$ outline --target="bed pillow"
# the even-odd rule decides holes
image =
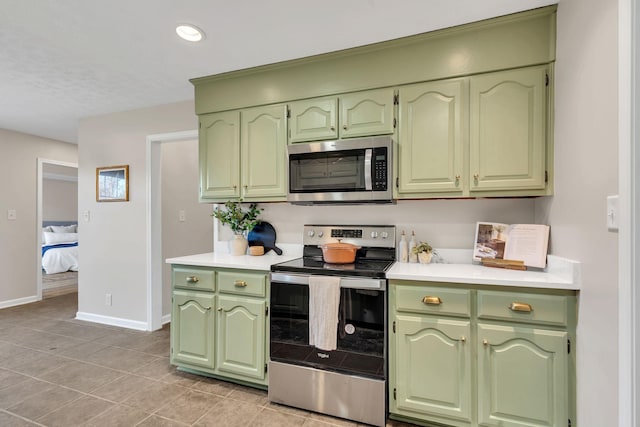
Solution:
[[[43,243],[46,245],[52,245],[66,243],[73,243],[78,241],[78,237],[77,233],[62,233],[48,232],[44,232],[44,239]]]
[[[51,226],[47,226],[42,228],[42,241],[43,245],[45,241],[45,232],[52,232],[52,231],[50,227]]]
[[[51,225],[50,227],[52,232],[57,233],[77,233],[77,223],[72,225],[65,226],[61,225]]]

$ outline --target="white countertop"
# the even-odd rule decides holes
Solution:
[[[522,271],[488,267],[464,261],[470,260],[471,251],[461,250],[438,250],[448,262],[442,263],[420,264],[396,262],[387,273],[387,278],[392,279],[433,282],[457,283],[539,288],[545,289],[580,290],[580,263],[575,261],[555,256],[549,254],[547,269]],[[271,265],[291,260],[302,256],[302,245],[278,244],[283,251],[283,255],[279,256],[272,251],[262,256],[233,256],[225,252],[211,252],[167,259],[165,263],[174,264],[213,267],[234,268],[252,270],[269,271]]]
[[[283,255],[278,255],[272,250],[261,256],[252,256],[248,255],[234,256],[222,251],[190,255],[166,259],[166,263],[170,264],[191,265],[195,266],[218,267],[234,268],[252,270],[269,271],[271,265],[291,260],[302,256],[302,249],[301,245],[297,245],[277,244],[283,251]]]

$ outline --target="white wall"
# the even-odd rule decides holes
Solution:
[[[43,179],[42,207],[43,211],[43,220],[48,221],[58,220],[61,221],[70,221],[77,220],[78,210],[78,186],[77,182],[66,181],[54,179]]]
[[[212,252],[213,248],[213,220],[211,216],[212,205],[198,203],[199,174],[198,165],[198,140],[189,141],[169,142],[161,142],[161,173],[162,225],[162,259],[181,256],[188,254]],[[171,266],[163,262],[163,272],[162,311],[163,317],[171,314]],[[184,211],[184,221],[180,220],[179,211]]]
[[[617,426],[617,351],[618,347],[617,300],[617,234],[608,232],[606,226],[606,196],[617,193],[618,162],[617,125],[617,0],[561,0],[558,9],[557,34],[557,59],[555,73],[555,197],[536,201],[536,220],[551,224],[551,251],[555,254],[582,261],[583,281],[580,296],[577,347],[578,418],[577,425],[586,427]]]
[[[36,230],[41,230],[40,225],[36,223],[37,191],[37,158],[43,158],[64,162],[73,163],[77,162],[77,146],[67,143],[0,129],[0,203],[0,269],[3,273],[2,285],[0,287],[0,307],[15,305],[35,300],[37,293],[37,277],[36,266],[38,254]],[[7,220],[7,210],[16,210],[16,220]]]
[[[132,327],[140,327],[146,324],[146,244],[147,240],[146,207],[147,190],[146,185],[147,135],[197,129],[197,121],[192,100],[162,106],[83,119],[79,126],[79,168],[78,175],[80,224],[79,237],[82,242],[82,268],[79,274],[79,316],[86,312],[98,320],[107,321],[123,319]],[[129,165],[129,202],[97,203],[95,197],[95,171],[97,166]],[[105,305],[105,296],[109,292],[112,296],[112,306]],[[90,221],[84,223],[82,213],[89,211]]]

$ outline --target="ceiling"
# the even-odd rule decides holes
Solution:
[[[0,0],[0,128],[76,143],[78,122],[81,118],[193,99],[193,89],[189,79],[383,41],[556,3],[552,0],[329,0],[316,1],[294,0],[121,0],[99,1],[77,0]],[[206,39],[200,43],[189,43],[175,36],[175,25],[184,22],[195,24],[206,32]]]

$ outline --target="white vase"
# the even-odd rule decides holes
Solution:
[[[427,264],[431,262],[433,254],[433,252],[422,252],[418,253],[418,259],[419,263]]]
[[[230,248],[230,255],[236,256],[245,255],[248,247],[248,243],[246,239],[243,234],[234,234],[234,237],[230,240],[229,244]]]

